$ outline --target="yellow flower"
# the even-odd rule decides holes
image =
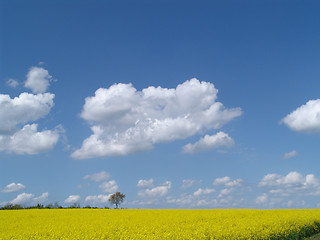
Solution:
[[[40,210],[34,209],[32,210],[6,210],[0,211],[0,239],[111,239],[157,239],[161,240],[170,239],[228,239],[237,239],[241,240],[248,239],[289,239],[294,235],[300,238],[319,231],[320,215],[320,209],[300,210],[132,210],[82,209],[44,209]]]

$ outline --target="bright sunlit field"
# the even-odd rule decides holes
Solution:
[[[320,209],[304,210],[134,210],[88,209],[35,209],[33,210],[6,210],[0,211],[0,239],[160,239],[281,239],[302,239],[319,231],[320,223]]]

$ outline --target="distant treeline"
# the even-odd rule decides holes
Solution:
[[[78,203],[75,203],[70,206],[66,207],[60,206],[57,202],[53,204],[51,203],[47,204],[49,205],[38,204],[34,206],[23,206],[19,204],[13,204],[9,203],[2,207],[0,207],[0,210],[11,210],[30,209],[68,209],[81,208],[81,207]],[[86,207],[82,207],[82,208],[94,209],[98,209],[98,207],[92,207],[89,205],[84,206]],[[109,207],[105,207],[105,209],[109,209]]]

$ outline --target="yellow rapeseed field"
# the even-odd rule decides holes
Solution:
[[[320,209],[304,210],[133,210],[89,209],[35,209],[31,210],[0,210],[0,239],[157,239],[161,240],[170,239],[272,239],[303,239],[303,237],[319,231],[320,221]]]

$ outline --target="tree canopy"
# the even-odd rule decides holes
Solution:
[[[111,195],[109,199],[109,202],[117,207],[114,208],[118,209],[118,207],[124,200],[125,196],[126,195],[119,192],[115,192],[117,193]]]

